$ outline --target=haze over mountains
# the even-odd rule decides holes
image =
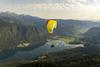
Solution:
[[[77,36],[77,35],[85,33],[88,29],[95,27],[100,27],[100,23],[98,22],[88,21],[78,20],[66,19],[68,20],[60,19],[56,19],[58,22],[57,28],[54,32],[53,35],[51,35],[47,33],[45,24],[48,19],[45,19],[37,17],[26,15],[18,15],[14,13],[7,12],[4,12],[0,13],[0,47],[1,45],[0,49],[7,48],[14,48],[21,42],[26,42],[33,43],[43,41],[43,42],[50,38],[50,36]]]

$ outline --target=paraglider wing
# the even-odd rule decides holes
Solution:
[[[55,30],[57,27],[57,21],[54,25]]]
[[[56,29],[57,25],[57,21],[55,20],[48,20],[47,25],[46,25],[48,33],[53,33],[53,30]]]

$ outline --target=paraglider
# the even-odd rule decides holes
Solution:
[[[57,27],[57,21],[55,20],[48,20],[46,24],[46,26],[48,33],[52,34],[54,29],[58,28]]]

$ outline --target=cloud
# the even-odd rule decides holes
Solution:
[[[34,4],[35,5],[37,4],[37,5],[42,5],[43,6],[43,5],[48,5],[47,7],[51,5],[54,5],[55,8],[55,5],[61,7],[62,5],[63,7],[74,7],[74,6],[76,7],[76,6],[84,5],[85,7],[86,5],[99,5],[100,2],[100,0],[0,0],[0,3],[3,4],[7,5],[8,4],[8,5],[25,5],[25,4]],[[40,6],[40,7],[42,7]],[[48,4],[49,4],[49,5]]]
[[[43,3],[41,4],[46,3],[52,3],[50,4],[54,3],[52,4],[57,3],[62,3],[66,0],[0,0],[1,3],[14,4],[29,4],[33,3],[34,4],[38,4]]]
[[[27,14],[35,16],[37,16],[45,18],[60,18],[75,19],[99,19],[100,15],[100,0],[0,0],[0,11],[9,11],[22,14]]]
[[[29,4],[35,2],[32,0],[0,0],[0,3],[5,4]]]
[[[38,4],[43,3],[41,4],[46,3],[51,3],[52,4],[56,3],[60,3],[64,4],[62,3],[71,4],[75,4],[79,3],[84,4],[92,4],[98,2],[100,2],[100,0],[0,0],[0,3],[4,3],[13,4],[29,4],[31,3],[35,4],[33,3]]]

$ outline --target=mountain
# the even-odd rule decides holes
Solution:
[[[100,46],[100,40],[99,42],[100,38],[100,27],[94,27],[90,29],[84,34],[84,38],[85,46]]]
[[[52,34],[48,34],[48,32],[47,32],[45,24],[48,19],[45,19],[41,18],[28,15],[20,15],[13,13],[7,12],[3,12],[1,13],[0,14],[0,47],[1,45],[0,49],[9,48],[14,48],[19,44],[23,42],[29,43],[32,44],[43,42],[45,42],[47,39],[52,38],[58,36],[62,36],[67,37],[65,36],[72,37],[77,37],[77,38],[82,34],[83,34],[89,29],[93,27],[100,27],[100,23],[98,22],[88,21],[76,20],[68,19],[70,20],[58,19],[54,19],[57,20],[58,24],[57,25],[57,29],[53,31],[55,32]]]
[[[84,21],[80,20],[74,20],[70,19],[68,20],[58,19],[54,19],[57,20],[58,24],[57,28],[54,33],[57,35],[68,35],[69,36],[70,35],[82,33],[86,31],[87,31],[87,29],[94,27],[100,27],[100,23],[98,22],[88,21],[82,20]],[[18,15],[14,13],[6,12],[2,12],[1,14],[0,12],[0,17],[2,20],[3,18],[5,22],[14,23],[26,25],[30,25],[38,29],[38,31],[41,31],[41,33],[44,32],[46,32],[45,25],[45,24],[48,19],[45,19],[41,18],[28,15]]]
[[[8,48],[6,49],[16,48],[17,45],[23,42],[24,44],[24,42],[32,44],[38,43],[43,41],[44,42],[48,37],[47,33],[45,33],[46,30],[43,31],[45,32],[41,32],[41,28],[37,28],[38,26],[35,28],[33,28],[33,25],[24,24],[23,20],[25,19],[20,20],[22,19],[18,17],[20,15],[9,13],[1,13],[0,16],[0,50],[4,49]]]
[[[15,47],[22,42],[30,43],[30,44],[34,43],[35,45],[35,42],[39,42],[38,43],[42,41],[44,42],[45,40],[48,36],[47,36],[44,32],[45,36],[41,36],[44,34],[38,33],[34,30],[32,26],[21,25],[17,24],[8,23],[4,22],[0,19],[0,49],[7,48],[14,48]]]

